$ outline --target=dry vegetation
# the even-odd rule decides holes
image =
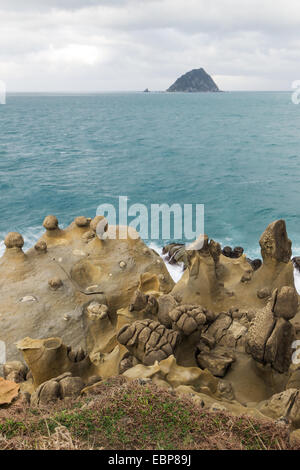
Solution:
[[[17,402],[9,408],[0,410],[0,449],[112,449],[116,450],[127,449],[134,450],[149,449],[162,450],[223,449],[263,450],[274,449],[290,449],[289,440],[289,432],[287,427],[244,417],[235,417],[224,412],[208,412],[197,405],[187,397],[178,397],[171,391],[167,391],[148,383],[143,385],[136,381],[128,383],[119,377],[111,379],[97,387],[93,395],[62,401],[45,408],[33,408],[23,402]]]

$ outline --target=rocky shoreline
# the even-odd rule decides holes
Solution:
[[[204,409],[213,407],[233,414],[284,422],[293,431],[300,428],[300,370],[293,342],[300,339],[299,297],[294,285],[293,269],[299,260],[291,259],[292,251],[284,220],[277,220],[268,226],[259,240],[262,260],[249,260],[241,247],[224,247],[206,236],[202,250],[186,251],[183,245],[169,244],[163,252],[171,262],[184,264],[183,277],[175,284],[160,256],[136,236],[120,240],[113,237],[119,227],[110,227],[102,215],[92,219],[78,216],[67,229],[61,230],[56,216],[48,216],[44,221],[45,232],[36,245],[25,253],[22,234],[9,233],[5,240],[6,251],[0,259],[0,340],[6,343],[7,359],[0,382],[0,412],[20,400],[35,406],[43,406],[50,402],[92,393],[104,380],[121,375],[126,381],[143,380],[179,394],[192,396]]]

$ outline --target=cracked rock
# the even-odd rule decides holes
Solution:
[[[178,332],[166,328],[158,322],[149,320],[137,321],[131,324],[124,325],[117,335],[117,340],[127,348],[130,353],[145,365],[152,365],[156,361],[160,361],[174,354],[180,338]]]

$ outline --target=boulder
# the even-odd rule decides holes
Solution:
[[[291,319],[296,315],[298,308],[298,295],[296,289],[292,287],[287,286],[283,286],[278,293],[276,300],[276,303],[274,307],[274,312],[276,316],[281,317],[287,320]]]
[[[186,336],[190,335],[196,331],[201,331],[205,324],[210,323],[215,319],[215,315],[211,312],[204,308],[200,306],[194,305],[180,305],[174,309],[169,312],[169,317],[172,323],[172,328]]]
[[[79,377],[74,377],[69,373],[66,373],[45,382],[40,385],[31,396],[31,406],[46,405],[49,403],[54,402],[59,399],[62,399],[70,397],[76,397],[80,395],[81,391],[85,386],[84,381]]]
[[[227,371],[230,366],[235,360],[235,356],[231,350],[222,346],[218,346],[208,352],[200,352],[196,355],[196,359],[199,366],[203,369],[208,369],[214,376],[219,377],[224,377]]]
[[[168,329],[158,322],[149,320],[144,320],[142,321],[137,321],[131,324],[124,325],[118,333],[117,338],[120,344],[124,345],[130,353],[145,365],[152,365],[156,361],[160,361],[175,353],[180,337],[178,332]]]
[[[53,215],[49,215],[44,219],[43,226],[47,231],[51,231],[59,229],[58,228],[58,219]]]
[[[60,395],[62,398],[79,396],[80,392],[84,388],[85,384],[83,380],[79,377],[72,377],[68,376],[70,377],[66,377],[59,381],[60,391]],[[97,377],[97,381],[101,380],[100,377]]]

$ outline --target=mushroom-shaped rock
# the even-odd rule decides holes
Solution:
[[[58,229],[58,219],[53,215],[48,215],[44,220],[43,225],[46,230],[51,231]]]
[[[291,242],[287,236],[286,225],[284,220],[278,220],[268,225],[268,226],[262,235],[259,242],[261,247],[261,251],[262,257],[265,262],[270,259],[274,259],[278,262],[288,263],[291,257],[292,252],[291,249]]]
[[[233,258],[237,258],[241,257],[244,251],[243,247],[239,247],[239,246],[234,248],[231,256]]]
[[[214,314],[206,309],[200,306],[190,305],[180,305],[174,309],[169,312],[169,316],[172,322],[172,328],[183,333],[184,335],[188,336],[197,331],[201,331],[205,324],[212,322],[215,318]]]
[[[61,279],[57,277],[54,277],[48,281],[49,286],[52,290],[56,290],[62,287],[63,283]]]
[[[156,361],[160,361],[175,353],[176,347],[180,340],[178,332],[173,331],[166,328],[158,322],[146,319],[142,321],[137,321],[131,324],[132,325],[127,324],[120,330],[117,336],[118,341],[126,347],[130,353],[145,365],[152,365]]]
[[[247,259],[247,260],[251,266],[254,272],[255,271],[256,271],[261,267],[262,263],[261,259],[256,259],[252,260],[248,258]]]
[[[232,256],[232,248],[229,246],[225,246],[222,251],[222,254],[227,257],[231,258]]]
[[[90,228],[93,232],[97,233],[98,238],[102,239],[103,236],[106,231],[107,233],[108,228],[108,224],[107,219],[103,216],[96,216],[90,223]]]
[[[277,296],[276,303],[274,308],[274,312],[277,316],[282,317],[288,320],[292,319],[296,314],[298,309],[298,296],[296,291],[294,287],[283,286],[280,290]]]
[[[18,249],[22,249],[22,248],[24,245],[24,240],[21,234],[20,234],[16,232],[9,232],[5,238],[4,242],[7,249],[17,248]]]
[[[89,226],[90,222],[90,219],[87,218],[83,216],[78,216],[80,217],[76,217],[74,223],[75,221],[75,224],[79,227],[85,227]]]
[[[45,241],[41,240],[37,242],[34,247],[36,251],[36,252],[41,253],[46,253],[47,251],[47,243]]]

